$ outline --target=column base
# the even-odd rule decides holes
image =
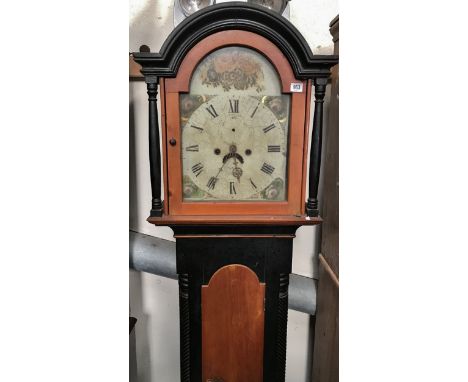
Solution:
[[[157,199],[153,199],[152,204],[151,212],[150,213],[150,217],[162,217],[163,215],[163,205],[161,200]]]
[[[318,217],[319,215],[319,210],[317,209],[308,209],[306,206],[306,215],[309,217]]]
[[[311,199],[309,198],[305,206],[305,209],[307,216],[312,217],[317,217],[319,216],[318,201],[317,199]]]

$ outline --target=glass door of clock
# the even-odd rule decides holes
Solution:
[[[238,46],[231,46],[216,50],[205,57],[194,70],[190,83],[190,93],[180,94],[181,157],[182,169],[182,189],[184,201],[284,201],[287,197],[287,169],[290,103],[290,95],[281,93],[281,81],[274,67],[263,55],[252,49]]]

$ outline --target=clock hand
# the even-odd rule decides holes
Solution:
[[[223,163],[227,162],[228,159],[233,158],[237,158],[242,164],[244,163],[244,159],[243,158],[240,154],[231,152],[231,153],[226,154],[223,158]]]
[[[214,177],[217,178],[218,178],[219,175],[223,169],[223,168],[227,162],[228,161],[223,158],[223,163],[221,167],[220,167],[218,172],[216,176]],[[227,159],[229,159],[228,157]]]
[[[233,143],[229,145],[229,153],[224,156],[223,159],[224,164],[228,159],[233,158],[237,158],[242,163],[244,163],[244,160],[241,155],[237,153],[237,145]]]

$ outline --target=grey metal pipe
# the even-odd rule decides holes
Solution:
[[[175,242],[170,241],[147,235],[132,231],[130,231],[129,243],[130,267],[135,270],[149,273],[173,279],[177,279],[176,266],[176,255]]]
[[[310,315],[315,315],[316,309],[316,299],[317,287],[316,280],[303,276],[295,274],[290,274],[290,280],[288,298],[288,305],[289,309],[295,310],[306,313]]]
[[[132,269],[174,279],[177,279],[176,266],[176,253],[175,242],[170,241],[132,231],[130,231],[129,246],[129,264]],[[315,316],[316,306],[316,282],[314,279],[294,274],[291,274],[289,288],[289,308]]]

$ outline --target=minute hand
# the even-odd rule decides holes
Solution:
[[[220,167],[218,172],[215,177],[217,179],[219,175],[223,169],[224,165],[227,163],[227,159],[226,162],[223,157],[223,163],[221,167]]]

